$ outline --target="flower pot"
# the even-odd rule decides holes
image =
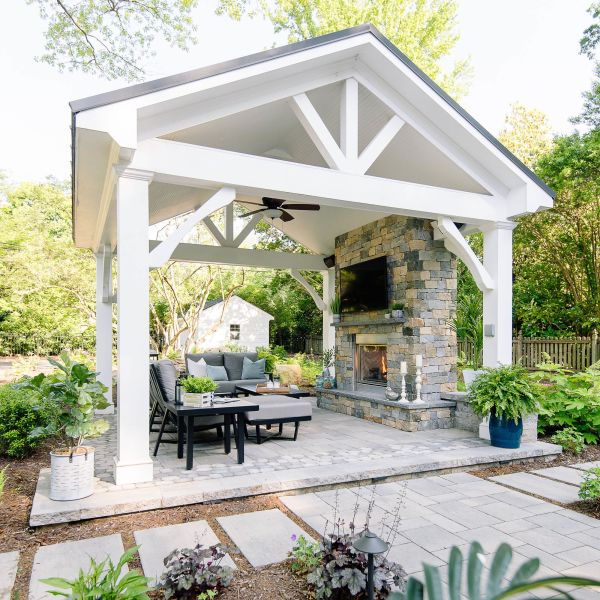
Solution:
[[[213,400],[214,396],[214,392],[204,393],[190,393],[186,392],[183,396],[183,401],[184,405],[191,406],[210,406]]]
[[[392,317],[398,319],[403,318],[404,314],[403,310],[399,309],[395,309],[397,310],[392,310]]]
[[[463,372],[463,378],[467,391],[471,385],[478,375],[479,375],[485,372],[482,370],[467,369],[463,369],[462,374]]]
[[[385,319],[390,319],[391,317],[391,313],[385,313],[384,316]]]
[[[50,499],[60,501],[75,500],[87,497],[93,493],[94,485],[94,447],[79,446],[71,454],[68,449],[60,450],[50,452],[51,464]]]
[[[520,443],[523,430],[523,421],[520,417],[517,424],[511,419],[501,418],[497,417],[493,411],[489,418],[489,428],[491,445],[496,447],[516,449],[520,447]]]
[[[333,313],[332,318],[333,323],[340,323],[341,321],[341,315],[339,314],[334,314]]]

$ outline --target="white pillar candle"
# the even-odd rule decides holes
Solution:
[[[405,361],[401,361],[400,369],[400,373],[404,375],[408,374],[407,373],[407,362]]]
[[[422,368],[423,364],[423,359],[422,355],[419,354],[415,356],[415,364],[416,368]]]

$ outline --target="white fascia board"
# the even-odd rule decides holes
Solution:
[[[180,243],[172,253],[171,260],[185,262],[229,265],[273,269],[292,269],[312,271],[324,271],[324,256],[308,254],[279,252],[266,250],[237,248],[188,243]],[[161,243],[155,240],[149,240],[150,252]]]
[[[130,167],[154,172],[155,181],[199,187],[213,187],[232,186],[242,194],[271,195],[290,200],[317,200],[325,205],[435,219],[440,214],[465,223],[482,222],[495,222],[506,218],[501,212],[502,204],[491,196],[376,177],[341,172],[329,169],[165,140],[155,139],[141,143]]]
[[[507,212],[509,217],[516,217],[552,208],[554,204],[552,198],[536,185],[532,182],[527,182],[521,186],[512,190],[508,198]]]
[[[91,129],[108,133],[120,148],[134,150],[137,146],[137,113],[134,108],[123,102],[101,107],[78,113],[76,119],[76,125],[77,129]]]

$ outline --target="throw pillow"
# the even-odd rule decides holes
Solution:
[[[168,401],[175,401],[175,390],[177,378],[177,370],[172,360],[164,359],[156,363],[157,368],[156,373],[159,382]]]
[[[207,377],[207,364],[203,357],[198,362],[188,359],[188,371],[191,376],[198,377]]]
[[[242,379],[265,379],[265,359],[260,359],[256,361],[251,361],[248,357],[244,357],[243,362],[242,375]]]
[[[228,381],[228,378],[226,370],[224,366],[216,366],[206,365],[207,372],[207,376],[214,381]]]

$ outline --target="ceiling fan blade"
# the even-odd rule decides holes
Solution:
[[[245,217],[257,214],[269,209],[267,207],[263,207],[263,208],[249,212],[245,213],[241,216]]]
[[[282,213],[280,217],[279,218],[284,222],[288,222],[292,220],[294,220],[294,216],[284,210],[280,209]]]
[[[278,208],[282,205],[284,204],[285,200],[281,199],[274,198],[268,197],[263,197],[262,199],[263,205],[269,208]]]
[[[281,208],[292,210],[320,211],[320,205],[311,204],[284,204]]]

